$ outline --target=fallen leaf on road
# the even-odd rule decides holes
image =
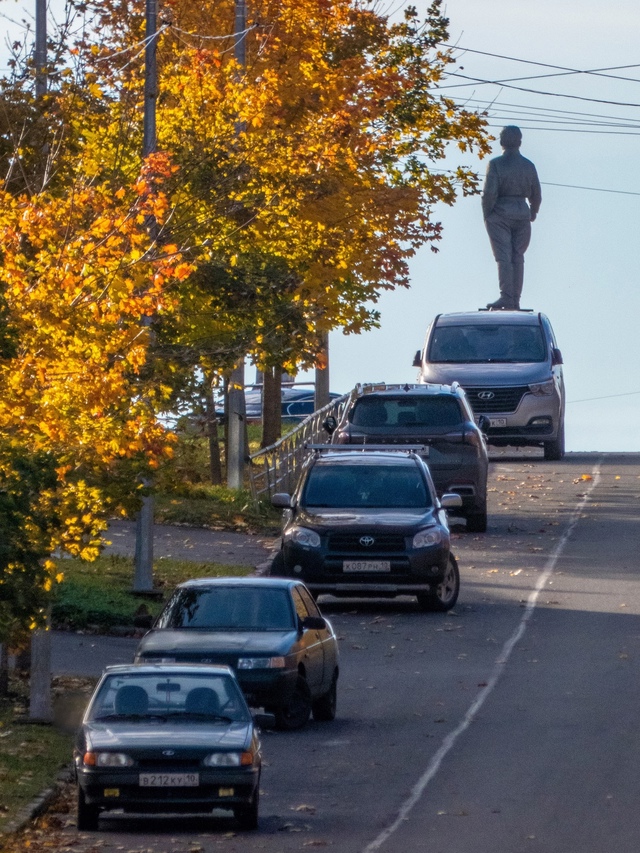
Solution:
[[[330,842],[322,840],[312,840],[304,842],[303,847],[324,847],[328,846]]]
[[[294,810],[298,812],[302,812],[312,814],[316,814],[316,806],[306,804],[302,804],[295,807],[290,807]]]

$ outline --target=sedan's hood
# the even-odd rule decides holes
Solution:
[[[147,722],[111,722],[105,723],[93,722],[85,725],[85,733],[87,740],[87,749],[132,752],[138,753],[167,749],[183,750],[194,749],[214,749],[220,747],[231,749],[242,750],[250,743],[252,724],[247,722],[230,724],[223,722],[218,723],[185,721],[179,722],[165,722],[151,720]]]
[[[224,632],[185,628],[176,630],[166,629],[152,630],[142,638],[136,653],[164,653],[170,656],[174,654],[189,653],[248,654],[275,655],[286,654],[297,637],[295,630],[284,632],[275,631],[261,632]]]
[[[321,531],[330,528],[339,528],[343,530],[349,528],[370,530],[374,525],[378,531],[393,532],[397,530],[420,529],[436,522],[435,511],[420,509],[339,509],[325,508],[312,510],[301,508],[295,518],[296,524],[307,526]]]
[[[450,364],[426,364],[423,369],[422,378],[424,382],[428,382],[450,384],[454,381],[458,381],[464,388],[484,385],[497,387],[525,385],[533,383],[540,383],[551,379],[551,370],[548,363],[515,363],[493,362],[492,363]]]

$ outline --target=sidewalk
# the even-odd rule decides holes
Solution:
[[[271,537],[170,525],[154,525],[154,558],[168,557],[218,563],[225,565],[244,565],[256,568],[269,561],[279,539]],[[138,640],[134,638],[127,638],[56,631],[52,633],[52,657],[51,666],[53,675],[99,676],[106,665],[131,662]],[[103,553],[132,557],[135,549],[135,521],[113,521],[103,537],[109,543]]]

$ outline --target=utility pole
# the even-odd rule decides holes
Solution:
[[[237,362],[229,381],[229,387],[227,409],[228,426],[227,431],[227,486],[233,489],[242,489],[244,482],[244,460],[246,449],[246,417],[244,387],[245,381],[244,357]],[[234,56],[242,74],[246,64],[246,5],[245,0],[235,0]],[[236,137],[242,132],[244,127],[242,122],[236,122]]]
[[[158,0],[146,0],[146,27],[144,105],[143,148],[142,154],[144,159],[156,150],[156,129],[157,79],[157,8]],[[146,495],[142,501],[142,505],[137,517],[133,592],[153,592],[153,548],[154,526],[154,495]],[[154,244],[158,236],[157,223],[154,217],[148,224],[149,234]],[[142,319],[142,325],[151,326],[152,318],[147,316]],[[143,484],[148,487],[152,484],[147,480]]]
[[[35,21],[35,47],[34,54],[35,76],[35,93],[36,99],[40,99],[46,94],[48,82],[47,77],[47,0],[36,0]]]

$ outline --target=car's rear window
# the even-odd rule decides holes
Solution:
[[[218,586],[206,589],[182,589],[177,591],[159,618],[157,628],[191,628],[234,631],[285,631],[295,629],[293,611],[289,595],[286,589],[228,586]]]
[[[385,465],[339,464],[334,466],[324,465],[316,465],[311,470],[305,485],[302,500],[303,505],[310,508],[427,508],[433,505],[426,484],[415,465]]]
[[[463,363],[484,362],[543,362],[547,356],[543,334],[540,326],[498,323],[494,325],[476,325],[436,326],[429,348],[428,361],[433,362]]]
[[[412,427],[432,428],[445,427],[450,428],[458,426],[465,420],[458,400],[451,396],[422,396],[414,395],[394,398],[364,397],[356,401],[349,418],[353,426],[368,428],[387,427]]]

